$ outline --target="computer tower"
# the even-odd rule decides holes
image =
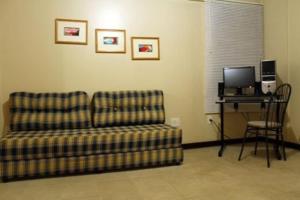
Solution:
[[[276,88],[276,61],[274,60],[262,60],[261,63],[261,85],[262,93],[265,94],[272,94],[275,92]]]

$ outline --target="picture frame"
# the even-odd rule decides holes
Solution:
[[[126,30],[120,29],[96,29],[95,32],[95,47],[96,53],[126,53]]]
[[[131,37],[131,48],[132,60],[160,60],[160,41],[158,37]]]
[[[55,20],[55,43],[58,44],[70,44],[87,45],[88,41],[88,22],[87,20],[83,20],[65,19],[58,18],[56,19]]]

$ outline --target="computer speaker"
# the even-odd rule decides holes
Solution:
[[[259,96],[259,94],[260,96],[262,92],[261,83],[262,82],[255,82],[255,95]]]
[[[220,97],[224,96],[224,82],[219,82],[218,85],[218,96]]]

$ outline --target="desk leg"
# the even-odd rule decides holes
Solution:
[[[220,133],[221,137],[220,140],[220,144],[221,146],[219,151],[218,154],[219,157],[222,157],[225,146],[224,137],[224,104],[222,103],[220,103],[220,124],[221,122],[220,127],[221,125],[220,129]]]

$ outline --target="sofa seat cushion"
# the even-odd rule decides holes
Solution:
[[[21,92],[17,92],[10,94],[10,131],[48,130],[59,129],[76,129],[89,128],[91,127],[91,123],[89,99],[87,93],[80,91],[75,92],[61,93],[37,93]]]
[[[157,150],[141,151],[121,153],[109,154],[101,154],[85,156],[67,157],[50,158],[31,160],[18,160],[4,161],[2,164],[3,169],[2,174],[2,180],[6,180],[24,178],[30,178],[46,176],[51,176],[76,174],[87,173],[101,172],[115,170],[129,169],[149,167],[179,164],[183,161],[183,151],[181,147],[176,148],[158,149]]]
[[[125,91],[103,92],[96,92],[93,97],[92,105],[93,113],[93,121],[94,127],[118,126],[129,125],[157,124],[161,124],[165,122],[164,101],[163,95],[163,91],[159,90],[148,90],[144,91]]]
[[[0,148],[1,160],[8,160],[42,159],[47,158],[60,157],[81,156],[97,154],[102,154],[139,151],[158,149],[180,147],[181,145],[182,136],[181,129],[171,127],[171,126],[163,124],[155,124],[151,125],[125,126],[112,127],[83,129],[63,130],[33,131],[25,131],[11,132],[9,133],[1,139]]]

